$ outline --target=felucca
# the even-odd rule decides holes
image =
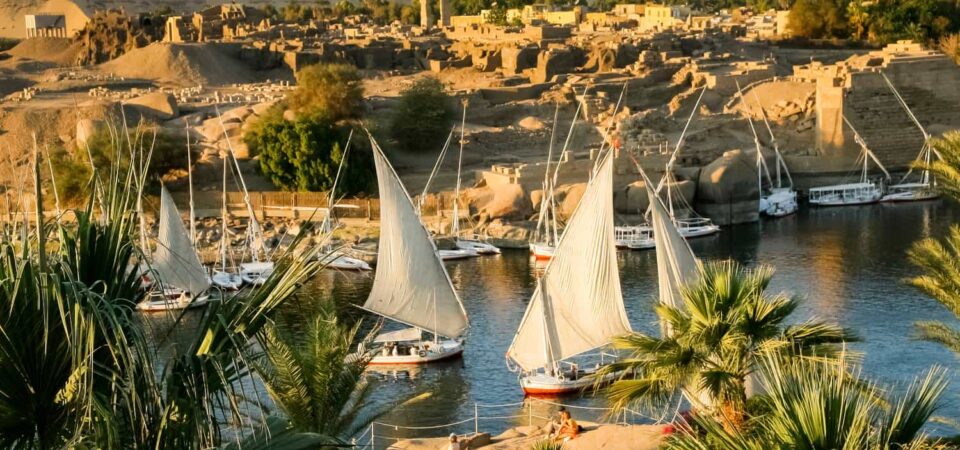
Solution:
[[[670,217],[681,235],[686,238],[700,237],[714,234],[720,231],[720,227],[714,224],[711,219],[698,215],[694,209],[686,200],[680,192],[673,193],[674,186],[678,184],[673,170],[689,127],[706,90],[705,86],[699,96],[682,131],[675,148],[665,167],[665,172],[656,189],[658,196],[662,189],[666,189],[667,203]],[[687,218],[678,218],[674,213],[674,197],[680,200],[687,212]]]
[[[925,168],[920,171],[919,181],[908,181],[913,171],[912,167],[898,183],[888,186],[887,194],[881,198],[880,202],[896,202],[930,200],[938,198],[939,194],[936,189],[936,180],[931,177],[929,171]],[[930,166],[934,156],[940,157],[930,143],[931,137],[914,114],[886,74],[881,71],[880,73],[900,104],[914,123],[923,134],[924,142],[916,161],[924,166]]]
[[[405,188],[374,138],[368,134],[374,154],[380,198],[380,233],[377,262],[372,290],[362,308],[412,328],[380,334],[374,341],[379,347],[374,349],[371,364],[419,364],[428,363],[460,355],[465,347],[462,337],[469,325],[466,312],[438,255],[436,247],[428,231],[423,224]],[[423,331],[431,333],[434,339],[424,339]]]
[[[854,127],[844,116],[843,120],[853,132],[855,140],[861,147],[861,151],[857,163],[862,165],[859,182],[811,188],[808,193],[809,202],[814,205],[823,206],[840,206],[870,204],[878,202],[882,196],[882,184],[870,181],[868,177],[868,163],[872,159],[889,179],[890,175],[870,149]]]
[[[452,222],[452,234],[454,238],[456,248],[460,250],[471,251],[481,255],[491,255],[500,254],[501,250],[497,247],[484,241],[477,236],[471,236],[467,238],[461,237],[459,209],[461,180],[461,175],[463,151],[465,142],[464,135],[467,102],[463,102],[463,113],[460,131],[460,146],[457,167],[457,177],[453,207]]]
[[[596,380],[591,377],[605,362],[612,362],[615,356],[606,361],[603,353],[591,355],[587,353],[608,345],[614,337],[629,333],[631,329],[625,311],[620,283],[614,234],[613,199],[613,159],[611,150],[604,156],[561,237],[553,257],[544,270],[506,356],[520,368],[520,385],[526,394],[554,395],[575,392],[593,384]],[[569,360],[574,357],[591,366],[585,367]],[[612,373],[600,381],[611,381],[619,373]]]
[[[335,249],[328,245],[320,258],[325,264],[326,268],[341,270],[345,270],[368,271],[372,269],[367,262],[357,258],[352,257],[348,255],[340,249]],[[342,174],[343,168],[348,157],[352,142],[353,130],[351,130],[346,143],[341,160],[338,166],[338,170],[329,194],[327,211],[322,223],[320,232],[326,240],[331,238],[334,227],[333,223],[336,199],[335,195],[337,185]]]
[[[157,276],[158,285],[156,290],[149,292],[146,298],[137,305],[138,309],[145,311],[157,311],[190,308],[204,305],[210,301],[210,297],[206,293],[211,284],[193,246],[180,214],[170,194],[165,187],[161,185],[161,203],[159,219],[159,230],[157,240],[157,248],[153,255],[151,269]]]
[[[793,188],[790,174],[779,150],[778,144],[770,126],[765,111],[754,89],[753,94],[772,143],[775,159],[776,184],[771,178],[769,168],[762,152],[760,142],[752,116],[748,115],[748,121],[753,135],[757,157],[758,187],[760,191],[759,212],[771,217],[782,217],[793,214],[798,211],[797,193]],[[747,105],[737,81],[738,94],[742,103]],[[783,185],[781,170],[789,182],[788,186]],[[766,187],[763,182],[765,177],[767,182]]]
[[[544,260],[552,258],[555,252],[555,247],[559,237],[556,215],[556,205],[553,190],[560,164],[559,157],[553,179],[551,179],[551,164],[553,156],[554,143],[559,111],[559,102],[556,106],[549,145],[544,177],[540,206],[538,212],[538,219],[536,228],[529,246],[530,251],[534,258]],[[577,116],[581,108],[578,105]],[[574,123],[577,115],[573,119]],[[571,133],[573,128],[572,124]]]
[[[228,161],[229,155],[224,155],[223,162],[221,207],[221,235],[219,249],[220,256],[219,267],[214,265],[211,280],[214,285],[227,290],[238,290],[242,286],[243,281],[235,266],[231,269],[228,265],[228,253],[229,237],[227,223],[228,216],[227,201],[227,183]]]

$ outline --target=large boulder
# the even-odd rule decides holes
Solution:
[[[759,189],[754,158],[749,157],[740,150],[731,150],[702,169],[697,187],[697,209],[719,225],[725,225],[759,221]]]
[[[614,207],[616,212],[622,214],[644,214],[649,207],[649,199],[645,183],[642,181],[636,181],[614,191]],[[669,184],[669,188],[675,193],[680,194],[672,196],[675,209],[684,206],[684,201],[688,202],[692,202],[696,193],[696,183],[689,180],[680,180]],[[665,195],[661,197],[666,202]]]
[[[126,100],[125,105],[132,106],[143,115],[152,118],[163,120],[168,120],[176,117],[180,114],[175,97],[171,94],[162,92],[153,92],[127,101]]]
[[[521,186],[516,184],[507,184],[483,188],[471,189],[465,193],[471,211],[476,211],[486,219],[494,219],[523,220],[528,218],[533,212],[532,204]]]
[[[558,190],[557,195],[559,202],[558,204],[559,216],[569,219],[576,210],[585,191],[588,183],[577,183],[567,186],[565,186]]]

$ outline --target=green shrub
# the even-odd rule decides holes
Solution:
[[[109,127],[99,127],[95,133],[88,138],[86,144],[72,149],[57,147],[48,150],[60,200],[69,205],[89,194],[85,190],[92,177],[91,159],[103,178],[116,163],[123,172],[129,169],[128,141]],[[154,140],[153,130],[147,129],[139,132],[131,129],[129,137],[134,146],[142,146],[148,149],[153,145],[152,158],[147,177],[148,183],[146,187],[147,191],[155,191],[162,176],[175,169],[183,169],[187,168],[186,137],[178,133],[156,129],[156,139]],[[199,155],[199,147],[192,147],[194,161]],[[115,139],[120,141],[121,151],[118,155]]]
[[[565,450],[563,443],[554,441],[555,440],[549,439],[543,439],[534,443],[530,448],[530,450]]]
[[[323,191],[331,188],[343,154],[342,147],[347,140],[349,129],[321,116],[302,116],[293,121],[284,120],[279,111],[273,111],[261,119],[243,138],[253,153],[258,155],[261,173],[277,186],[287,190],[310,191]],[[353,194],[371,191],[373,177],[369,152],[358,151],[362,140],[355,136],[350,154],[338,187],[338,193]]]
[[[426,77],[418,80],[411,86],[402,92],[397,106],[394,111],[389,127],[391,135],[398,143],[400,147],[408,151],[421,151],[434,152],[438,150],[448,134],[454,115],[450,97],[443,91],[443,86],[438,79],[431,77]]]
[[[297,74],[297,88],[287,96],[287,103],[290,108],[300,114],[320,116],[333,121],[358,117],[362,106],[363,91],[360,74],[354,66],[347,64],[316,64],[301,69]]]

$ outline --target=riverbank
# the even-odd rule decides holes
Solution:
[[[584,431],[576,438],[565,443],[563,448],[570,450],[656,450],[670,431],[669,425],[600,425],[595,423],[583,422]],[[537,426],[522,426],[513,428],[493,437],[486,433],[465,436],[462,440],[468,449],[501,450],[527,449],[547,437],[542,428]],[[390,447],[391,449],[414,450],[428,450],[445,449],[448,442],[448,437],[435,438],[411,439],[400,441]]]

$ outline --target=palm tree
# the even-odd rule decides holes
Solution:
[[[780,355],[768,354],[762,358],[758,373],[766,394],[758,397],[765,412],[757,416],[742,429],[731,429],[711,416],[699,416],[679,433],[669,438],[663,447],[680,450],[746,450],[779,449],[818,450],[849,449],[878,450],[940,448],[927,443],[921,429],[940,405],[939,400],[947,384],[946,371],[936,367],[917,378],[900,395],[884,395],[889,391],[862,377],[859,370],[845,356],[835,359],[809,358],[784,358]]]
[[[372,416],[362,416],[365,401],[371,393],[370,386],[365,380],[364,373],[371,355],[352,351],[360,328],[359,322],[349,328],[341,324],[334,313],[322,310],[310,323],[301,337],[269,325],[259,337],[264,350],[264,362],[259,371],[270,396],[294,428],[299,431],[315,433],[343,441],[356,434],[372,421]],[[362,341],[361,348],[366,348],[380,327],[375,327]]]
[[[786,321],[799,305],[799,298],[781,293],[773,296],[764,293],[775,271],[766,265],[750,271],[732,261],[705,263],[700,281],[682,291],[683,304],[676,308],[661,303],[655,309],[665,329],[672,330],[662,338],[636,332],[616,339],[613,346],[626,353],[627,357],[603,369],[600,375],[622,371],[631,374],[615,381],[606,391],[608,399],[618,410],[636,403],[657,407],[668,404],[680,393],[697,408],[719,412],[731,426],[738,427],[743,419],[747,397],[747,380],[757,367],[760,356],[765,350],[786,354],[814,354],[832,351],[834,344],[856,340],[855,335],[842,328],[813,320],[789,326]]]
[[[956,317],[960,317],[960,226],[954,224],[942,242],[933,238],[927,238],[915,243],[908,252],[908,259],[923,271],[922,275],[908,279],[907,282],[928,295],[952,312]],[[954,131],[945,134],[943,138],[934,140],[932,144],[940,157],[929,165],[919,165],[920,168],[928,169],[936,179],[939,190],[955,200],[960,200],[960,132]],[[960,354],[960,330],[941,321],[924,321],[916,323],[920,339],[941,344],[956,353]]]

